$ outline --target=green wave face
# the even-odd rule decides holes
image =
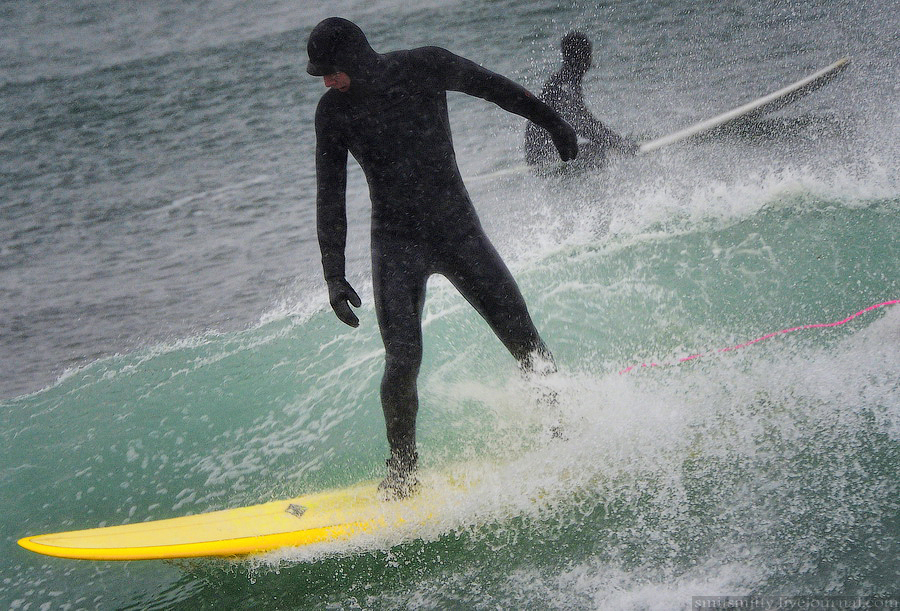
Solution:
[[[422,530],[309,550],[287,550],[222,573],[218,564],[192,564],[185,580],[217,584],[216,595],[246,604],[300,582],[292,603],[351,600],[377,587],[368,605],[387,608],[416,596],[473,605],[488,598],[579,606],[610,600],[609,587],[647,587],[779,591],[886,592],[895,581],[898,443],[897,435],[900,307],[884,305],[839,326],[795,330],[728,352],[719,352],[784,329],[842,320],[868,306],[898,298],[900,218],[896,199],[850,204],[802,195],[775,199],[743,218],[628,230],[574,240],[527,262],[515,271],[537,323],[560,362],[561,373],[536,382],[524,380],[485,325],[443,279],[431,282],[425,320],[426,355],[420,379],[420,449],[426,468],[441,470],[464,464],[485,482],[470,498]],[[5,536],[172,517],[349,484],[380,475],[386,449],[378,396],[383,354],[370,306],[363,306],[360,330],[345,330],[329,312],[278,316],[240,332],[206,335],[102,360],[70,373],[50,388],[3,404],[4,488],[18,493],[3,502]],[[176,597],[187,605],[213,596],[206,586],[181,585]],[[540,391],[550,388],[557,396],[558,408],[549,411]],[[550,440],[547,427],[560,422],[566,439]],[[469,590],[465,577],[474,576],[482,591]]]

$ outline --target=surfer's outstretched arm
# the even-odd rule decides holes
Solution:
[[[523,117],[548,131],[563,161],[568,161],[577,157],[577,137],[573,128],[567,123],[549,106],[537,98],[522,86],[505,77],[440,47],[425,47],[421,51],[426,57],[433,74],[437,75],[446,90],[457,91],[481,98],[494,103],[505,110]]]

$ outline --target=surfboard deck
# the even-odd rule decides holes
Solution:
[[[443,478],[438,485],[423,479],[422,490],[412,498],[396,501],[384,501],[379,497],[376,481],[250,506],[168,519],[108,527],[53,533],[22,538],[18,543],[24,548],[37,553],[64,558],[91,560],[136,560],[242,556],[262,553],[287,546],[302,546],[323,542],[349,539],[357,535],[410,522],[426,523],[456,494],[468,487],[464,481]]]

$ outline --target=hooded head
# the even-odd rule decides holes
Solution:
[[[323,76],[342,71],[352,77],[363,76],[377,59],[378,55],[369,44],[365,35],[357,25],[345,19],[334,17],[321,21],[311,32],[307,45],[309,60],[307,71],[312,76]]]
[[[580,32],[572,31],[565,36],[561,42],[561,50],[564,63],[572,68],[577,72],[582,74],[588,70],[592,64],[592,44],[586,35]]]

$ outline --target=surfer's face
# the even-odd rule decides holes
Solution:
[[[326,75],[323,77],[325,86],[329,88],[336,89],[341,92],[345,92],[349,90],[351,79],[345,72],[337,72],[332,74]]]
[[[584,73],[588,71],[592,66],[592,53],[590,48],[580,49],[570,60],[571,64],[577,72]]]

